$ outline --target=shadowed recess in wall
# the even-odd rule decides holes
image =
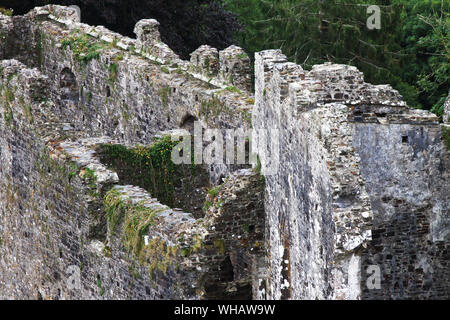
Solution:
[[[202,208],[207,189],[209,186],[209,175],[207,170],[201,165],[175,165],[171,160],[172,149],[176,146],[177,142],[172,142],[169,135],[157,140],[150,146],[139,146],[131,148],[120,145],[103,144],[98,149],[99,156],[102,162],[116,171],[122,184],[136,185],[145,189],[162,203],[174,208],[180,208],[187,212],[190,212],[199,218],[203,216]]]

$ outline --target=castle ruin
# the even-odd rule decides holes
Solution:
[[[252,94],[251,60],[241,48],[233,46],[221,51],[205,45],[192,52],[190,61],[181,60],[160,38],[156,19],[140,20],[135,27],[136,39],[125,37],[100,26],[82,24],[74,8],[51,5],[36,8],[23,16],[0,16],[0,299],[446,299],[450,298],[449,252],[449,103],[447,99],[443,125],[431,112],[408,108],[400,95],[388,85],[365,84],[362,74],[353,66],[325,63],[308,71],[289,61],[279,50],[266,50],[255,55],[255,90]],[[169,137],[190,131],[197,120],[204,128],[278,130],[280,145],[275,172],[264,174],[275,158],[269,152],[258,152],[260,166],[222,164],[174,165],[164,160],[165,152],[173,146]],[[379,283],[371,282],[379,270]],[[264,140],[275,139],[269,133]]]

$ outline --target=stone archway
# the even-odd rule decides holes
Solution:
[[[183,117],[179,127],[186,130],[192,135],[193,135],[194,131],[194,125],[195,121],[198,121],[198,118],[189,114],[188,114]]]
[[[75,103],[77,103],[79,99],[79,90],[75,75],[74,74],[70,69],[66,67],[61,71],[60,76],[59,82],[60,86],[60,95],[62,100],[69,100]]]

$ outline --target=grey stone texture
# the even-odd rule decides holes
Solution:
[[[440,124],[432,113],[408,108],[397,91],[386,85],[370,85],[355,67],[333,64],[316,65],[310,72],[287,60],[279,49],[256,53],[254,98],[251,92],[250,59],[241,48],[233,46],[221,51],[205,45],[193,52],[190,61],[182,61],[160,38],[156,19],[139,20],[135,29],[137,39],[128,38],[99,26],[81,24],[75,9],[50,5],[36,8],[23,16],[0,16],[0,299],[329,299],[448,299],[450,286],[448,246],[449,180],[449,152],[442,140],[448,124]],[[191,196],[205,205],[202,213],[169,207],[104,162],[97,152],[100,144],[151,145],[158,136],[178,134],[180,129],[191,130],[195,120],[205,128],[232,129],[279,129],[278,155],[257,150],[262,168],[223,164],[204,165],[210,178],[208,189]],[[130,230],[125,217],[141,212],[151,215],[152,223],[135,239],[143,251],[130,250]],[[108,199],[121,204],[123,219],[113,228],[109,219]],[[370,289],[367,283],[373,280],[367,270],[372,265],[380,267],[380,289]],[[277,136],[261,130],[268,143],[277,142]],[[276,172],[267,173],[267,165],[278,164]],[[448,100],[443,113],[448,116]]]
[[[274,174],[266,176],[266,242],[269,259],[266,291],[268,299],[368,299],[447,298],[449,293],[448,256],[448,215],[449,205],[448,178],[449,154],[441,139],[442,135],[437,116],[425,111],[408,109],[398,93],[388,86],[375,86],[365,83],[361,73],[354,67],[327,63],[315,66],[308,72],[291,63],[277,50],[268,50],[256,54],[256,99],[252,122],[255,128],[276,128],[280,130],[280,165]],[[375,289],[366,283],[372,280],[368,271],[373,264],[380,268],[381,287]],[[260,152],[262,166],[272,160]]]

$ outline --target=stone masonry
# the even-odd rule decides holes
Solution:
[[[449,182],[449,102],[445,104],[443,122],[427,111],[409,109],[399,94],[388,85],[370,85],[355,67],[328,63],[314,66],[310,72],[287,60],[280,50],[268,50],[255,54],[255,94],[252,93],[250,57],[235,45],[220,51],[205,44],[192,53],[190,61],[181,60],[159,37],[159,23],[153,19],[140,20],[135,27],[136,39],[125,37],[101,26],[84,25],[73,8],[50,5],[33,9],[25,16],[0,17],[0,299],[448,299],[450,285],[448,245]],[[190,133],[195,120],[204,128],[258,130],[257,151],[259,162],[252,165],[206,164],[179,178],[177,207],[170,207],[144,187],[142,176],[125,176],[120,160],[113,167],[100,152],[102,146],[118,146],[127,151],[154,147],[161,138]],[[378,269],[380,283],[373,282]],[[275,145],[275,149],[265,150],[268,145]]]
[[[267,299],[371,299],[448,298],[449,281],[448,266],[448,216],[449,204],[448,179],[449,153],[442,140],[441,130],[437,117],[426,111],[408,109],[397,92],[388,86],[375,86],[365,83],[361,73],[354,67],[333,64],[315,65],[310,72],[288,62],[278,49],[256,53],[256,100],[252,122],[255,128],[275,128],[279,130],[280,147],[268,154],[280,153],[279,166],[274,173],[266,176],[266,242],[268,257]],[[381,286],[374,288],[368,285],[373,265],[380,270]],[[264,150],[258,150],[262,165],[270,166],[271,159]]]

